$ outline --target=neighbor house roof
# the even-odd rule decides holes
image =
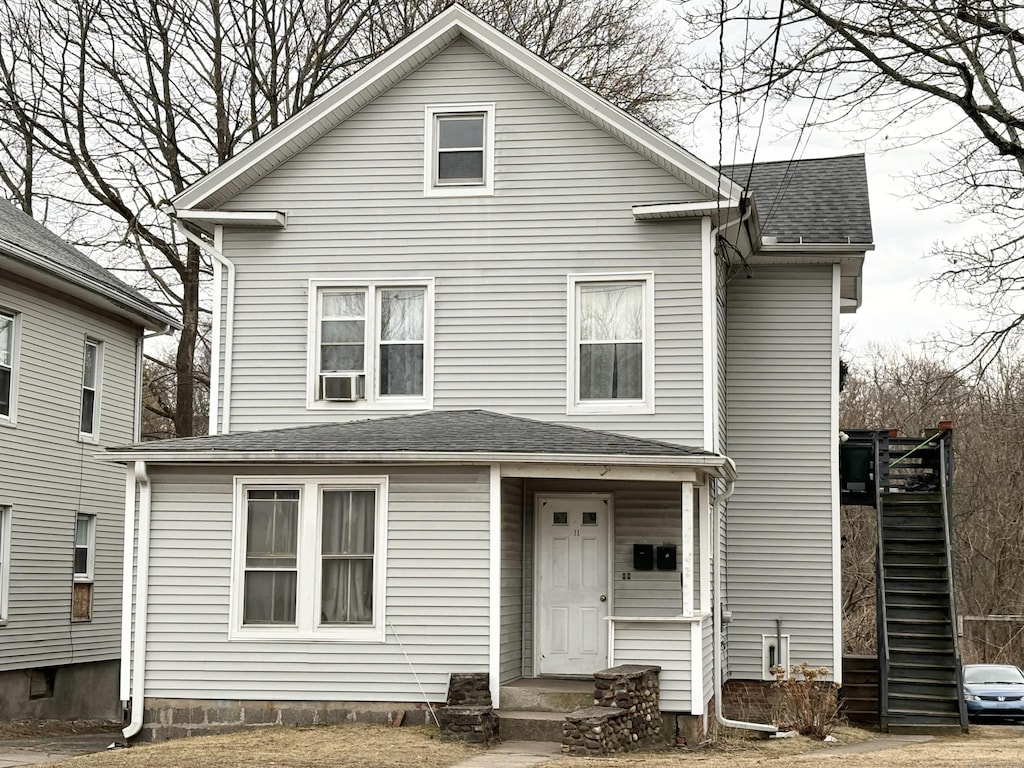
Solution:
[[[481,410],[429,411],[417,414],[302,427],[150,442],[110,450],[107,455],[114,461],[144,460],[171,461],[371,461],[494,460],[517,461],[527,457],[596,462],[670,464],[674,466],[721,467],[729,463],[725,457],[697,448],[577,427],[559,425]]]
[[[171,202],[178,212],[191,209],[214,209],[324,135],[460,37],[570,109],[600,127],[665,170],[693,186],[709,200],[737,200],[741,191],[710,166],[656,131],[647,126],[456,4],[451,6],[290,119],[176,196]]]
[[[8,269],[34,281],[59,286],[58,290],[137,322],[153,330],[163,330],[178,326],[177,321],[152,302],[43,226],[8,202],[0,200],[0,267]]]
[[[757,210],[759,227],[764,241],[782,244],[873,244],[865,158],[862,153],[837,157],[723,166],[721,171],[752,194]]]

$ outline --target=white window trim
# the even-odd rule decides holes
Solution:
[[[79,519],[86,519],[89,521],[88,532],[88,548],[87,569],[84,574],[80,574],[74,571],[74,558],[73,561],[73,581],[76,583],[92,583],[94,580],[96,548],[95,550],[97,518],[95,514],[87,513],[77,513],[75,520],[75,535],[74,550],[78,549],[77,538],[77,527]]]
[[[10,505],[0,504],[0,624],[6,623],[8,616],[10,572],[11,540],[13,509]]]
[[[11,379],[10,402],[10,413],[6,415],[0,414],[0,426],[17,426],[17,414],[20,364],[20,343],[21,313],[0,307],[0,313],[13,320],[11,339]]]
[[[372,642],[381,643],[385,642],[388,509],[388,478],[384,476],[235,476],[234,481],[234,506],[232,536],[232,578],[230,592],[230,614],[228,639],[235,641]],[[319,626],[320,578],[320,494],[323,489],[374,489],[377,495],[373,574],[374,582],[373,607],[373,624],[362,626]],[[242,625],[245,561],[244,555],[246,500],[246,491],[253,488],[274,489],[296,489],[300,490],[297,549],[297,567],[296,626]]]
[[[434,307],[434,278],[408,278],[395,280],[350,280],[338,281],[318,279],[310,280],[308,292],[307,365],[306,410],[418,411],[431,409],[433,405]],[[338,402],[319,400],[318,395],[320,369],[319,364],[319,337],[320,333],[319,302],[320,293],[325,290],[342,290],[346,289],[367,291],[367,314],[365,326],[365,398],[351,402]],[[379,290],[391,288],[424,288],[424,384],[422,396],[380,395],[378,374],[379,366],[378,324],[379,316]]]
[[[85,390],[85,350],[91,345],[96,348],[95,378],[92,427],[92,432],[79,431],[79,441],[98,445],[100,438],[101,410],[102,405],[104,346],[103,342],[92,337],[86,337],[83,344],[83,365],[80,389],[79,408],[79,423],[81,419],[82,397]]]
[[[655,414],[654,355],[654,272],[623,272],[619,273],[579,273],[567,275],[567,314],[566,319],[567,335],[566,339],[567,367],[567,414]],[[642,282],[644,286],[644,311],[642,367],[643,377],[643,398],[638,400],[580,400],[579,395],[579,329],[577,321],[577,284],[594,282]]]
[[[489,103],[465,103],[434,105],[425,105],[424,144],[424,195],[428,197],[449,197],[494,196],[494,148],[495,126],[495,103]],[[435,144],[435,131],[436,119],[440,114],[483,113],[485,117],[484,134],[484,155],[483,160],[484,182],[480,184],[452,185],[437,185],[434,181],[436,161]]]

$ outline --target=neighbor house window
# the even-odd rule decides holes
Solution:
[[[9,566],[11,551],[10,543],[11,537],[11,506],[0,505],[0,621],[5,621],[7,617],[8,600]]]
[[[425,191],[427,195],[444,196],[493,194],[493,182],[494,104],[489,104],[430,106],[426,107],[425,146]]]
[[[237,623],[233,631],[240,637],[320,637],[359,640],[382,640],[386,517],[386,480],[382,478],[288,478],[281,481],[259,479],[237,480],[240,506],[235,521],[241,551],[236,565]]]
[[[592,276],[582,275],[569,277],[570,340],[569,361],[570,378],[569,411],[596,411],[643,410],[653,413],[653,278],[650,274],[641,276],[625,275]]]
[[[15,374],[15,354],[16,316],[10,313],[0,311],[0,422],[13,422],[14,416]]]
[[[85,343],[80,418],[80,432],[83,439],[95,440],[98,436],[98,423],[100,411],[100,384],[102,377],[101,368],[102,364],[101,343],[87,338]]]
[[[429,407],[431,369],[430,335],[432,316],[432,283],[423,284],[341,287],[313,285],[310,292],[313,297],[310,346],[317,351],[311,366],[310,404],[325,408],[339,402],[366,406],[393,407],[405,404],[415,407]]]
[[[92,617],[92,605],[95,552],[95,529],[96,519],[94,515],[81,513],[76,516],[73,565],[72,606],[72,621],[89,621]]]

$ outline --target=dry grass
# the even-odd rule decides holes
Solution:
[[[445,768],[480,752],[464,745],[439,742],[435,729],[419,727],[392,728],[358,724],[304,728],[267,727],[230,735],[198,737],[79,757],[51,764],[55,768],[358,768]],[[693,749],[674,749],[651,753],[635,753],[606,758],[559,758],[544,764],[544,768],[679,768],[690,764],[703,768],[807,767],[846,768],[916,768],[953,767],[1024,768],[1024,727],[974,726],[969,736],[951,736],[924,743],[859,754],[829,754],[835,747],[806,737],[777,740],[757,740],[741,732],[720,733],[712,745]],[[842,727],[834,734],[842,745],[878,738],[878,733]]]
[[[480,752],[472,747],[440,741],[435,727],[391,727],[362,724],[347,724],[336,726],[293,727],[261,727],[239,733],[188,738],[77,757],[50,764],[54,768],[307,768],[444,768]]]

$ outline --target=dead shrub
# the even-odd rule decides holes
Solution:
[[[802,735],[822,739],[830,735],[841,721],[840,704],[838,697],[840,684],[822,679],[828,672],[827,667],[813,668],[805,662],[790,667],[790,673],[787,678],[785,667],[777,665],[770,670],[776,677],[776,682],[772,684],[772,722],[783,731],[797,731]]]

